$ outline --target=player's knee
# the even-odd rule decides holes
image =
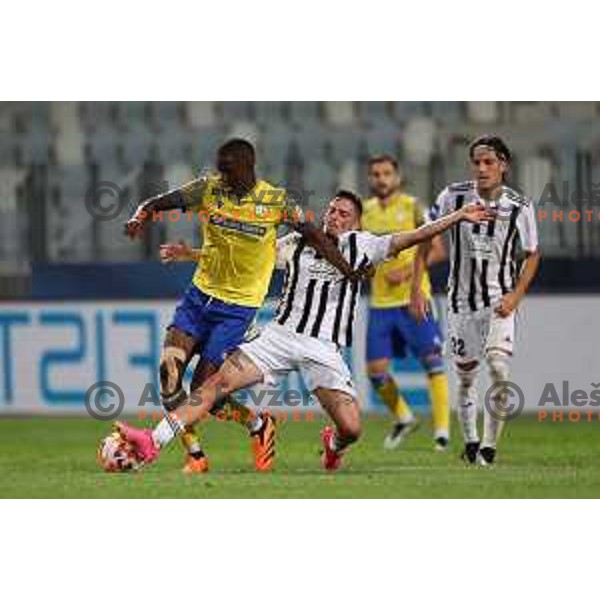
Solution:
[[[183,389],[182,382],[185,369],[185,352],[177,348],[166,348],[162,355],[159,369],[161,398],[163,406],[168,412],[177,409],[184,402],[187,397],[185,390]]]
[[[389,378],[389,374],[386,372],[382,373],[377,373],[369,374],[369,379],[374,388],[377,389],[385,385]]]
[[[384,377],[388,374],[389,370],[389,365],[390,363],[388,359],[375,359],[367,362],[367,373],[369,377]]]
[[[508,380],[510,368],[510,356],[503,352],[492,351],[486,356],[486,360],[489,372],[490,378],[495,382]]]
[[[455,367],[459,382],[459,385],[464,389],[468,389],[474,384],[479,372],[479,363],[476,359],[471,361],[455,362]]]
[[[428,375],[434,375],[445,372],[445,366],[444,359],[440,350],[436,350],[421,357],[420,361],[423,368]]]

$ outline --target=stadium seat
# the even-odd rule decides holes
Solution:
[[[391,114],[395,121],[402,124],[412,118],[424,116],[427,114],[427,103],[419,101],[397,101],[392,103],[391,108]]]
[[[253,117],[252,102],[226,101],[221,103],[222,117],[223,123],[226,127],[231,126],[232,122],[243,121],[250,121]]]
[[[95,132],[106,132],[112,130],[116,125],[116,117],[115,102],[80,102],[79,106],[81,122],[85,131],[90,133]]]
[[[323,112],[325,122],[332,127],[339,128],[349,128],[355,125],[357,120],[356,118],[355,103],[350,101],[330,101],[326,102],[323,102]]]
[[[496,124],[499,120],[499,108],[497,102],[481,101],[469,101],[467,104],[467,117],[472,123],[485,125],[488,124]]]
[[[399,129],[397,125],[393,127],[376,128],[367,131],[364,139],[366,144],[366,148],[369,156],[377,154],[389,154],[398,157],[401,144]]]
[[[181,162],[192,165],[192,142],[196,136],[188,133],[179,128],[174,128],[157,137],[155,147],[156,153],[151,156],[164,165]]]
[[[153,147],[157,142],[157,138],[146,130],[127,133],[119,137],[118,148],[119,158],[126,167],[131,168],[142,166],[146,161],[150,159]]]
[[[34,130],[29,133],[18,136],[16,143],[16,157],[17,165],[21,166],[36,165],[44,165],[48,163],[50,154],[51,144],[51,138],[49,132],[42,130]]]
[[[309,207],[317,212],[321,215],[325,205],[325,201],[334,193],[337,182],[337,174],[336,170],[323,160],[319,160],[309,159],[305,164],[303,172],[303,182],[304,190],[310,193]]]
[[[195,101],[188,101],[185,105],[185,112],[189,126],[194,130],[209,129],[215,127],[218,122],[217,106],[215,102]]]
[[[433,101],[429,103],[431,115],[438,123],[445,125],[453,125],[459,123],[464,120],[464,113],[465,111],[464,102],[456,101]]]
[[[275,120],[266,122],[261,136],[257,150],[258,155],[257,160],[259,166],[264,162],[271,162],[275,161],[286,160],[289,150],[292,134],[290,128],[285,122]]]
[[[260,161],[257,170],[258,176],[265,179],[274,185],[281,185],[285,186],[286,180],[288,162],[287,153],[277,156],[270,156],[268,160]]]
[[[329,159],[337,165],[349,159],[357,159],[361,142],[361,138],[359,132],[354,129],[348,130],[335,130],[330,133],[325,141],[325,145]]]
[[[405,180],[408,192],[429,203],[434,200],[431,196],[437,194],[438,190],[431,190],[431,183],[432,179],[430,165],[411,165],[405,169]]]
[[[404,130],[403,143],[404,143],[405,159],[413,165],[424,167],[429,165],[434,152],[436,139],[436,126],[433,119],[423,117],[411,119],[407,124]]]
[[[556,102],[555,104],[559,118],[569,121],[592,121],[598,118],[598,102],[570,101],[566,101],[564,102]]]
[[[512,102],[508,103],[508,109],[510,121],[518,125],[531,125],[537,123],[544,123],[551,120],[553,116],[553,107],[551,102],[530,102],[520,101],[518,102]]]
[[[89,136],[86,140],[86,161],[95,164],[110,163],[115,163],[117,159],[117,145],[118,139],[114,133],[106,130],[101,130]]]
[[[286,117],[285,105],[286,103],[278,101],[259,101],[254,103],[254,118],[257,124],[262,127],[267,126],[271,123],[283,121]]]
[[[81,131],[80,112],[77,102],[51,102],[49,109],[50,128],[55,133],[60,133],[66,131]]]
[[[368,127],[374,127],[380,125],[384,126],[390,119],[388,102],[382,101],[369,101],[365,102],[356,102],[360,120],[362,124]]]
[[[27,171],[14,167],[2,166],[0,170],[0,195],[2,202],[0,209],[0,267],[3,272],[16,270],[18,261],[26,261],[29,255],[27,241],[28,226],[25,217],[25,211],[18,198],[18,189],[23,183]]]
[[[123,233],[123,225],[131,212],[132,206],[137,204],[142,198],[142,193],[139,186],[143,170],[142,164],[130,169],[124,170],[114,166],[103,166],[97,172],[98,181],[107,181],[117,186],[123,197],[127,199],[127,203],[123,207],[121,214],[113,220],[104,221],[94,220],[93,225],[98,246],[99,259],[114,262],[124,262],[144,259],[144,248],[143,244],[132,243]]]
[[[29,131],[33,132],[44,131],[46,132],[50,130],[50,102],[31,102],[30,111]]]
[[[155,131],[162,131],[168,134],[174,129],[177,130],[183,126],[184,108],[183,103],[170,101],[156,101],[154,102],[149,102],[147,107],[150,126]]]
[[[317,160],[325,158],[325,153],[329,137],[328,133],[321,127],[307,124],[305,127],[298,131],[293,136],[293,140],[296,144],[305,163],[309,159]]]
[[[194,170],[204,171],[215,171],[215,162],[217,149],[224,141],[226,137],[225,133],[221,130],[216,129],[195,131],[191,137],[191,152],[192,162]]]
[[[305,127],[314,127],[319,125],[321,120],[321,107],[319,102],[311,101],[302,101],[289,102],[289,109],[288,113],[290,122],[296,129],[302,129]]]
[[[83,165],[85,162],[85,139],[81,130],[77,129],[63,129],[55,136],[54,150],[56,162],[61,165]]]
[[[88,167],[74,166],[52,168],[48,175],[48,182],[46,232],[48,259],[56,261],[90,261],[97,257],[94,251],[93,219],[87,211],[85,201],[86,195],[89,191],[91,181]]]
[[[0,166],[14,166],[16,163],[16,144],[15,137],[12,133],[0,132]]]
[[[337,173],[337,183],[336,188],[350,190],[358,193],[360,188],[360,177],[361,167],[356,159],[348,159],[343,162]]]
[[[115,103],[115,119],[117,127],[122,131],[147,131],[151,126],[151,113],[149,103],[137,101],[135,102],[121,102]]]
[[[547,193],[547,184],[553,180],[553,166],[549,157],[532,155],[525,158],[520,162],[519,175],[519,183],[528,196],[533,200],[536,207],[539,203],[540,199]],[[539,231],[541,240],[543,240],[544,248],[560,249],[559,227],[548,218],[538,222]],[[549,204],[543,208],[550,213],[554,205]]]

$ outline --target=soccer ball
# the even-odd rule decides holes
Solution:
[[[116,431],[101,440],[98,446],[96,454],[97,461],[99,465],[104,471],[109,472],[136,471],[140,465],[133,447],[129,442],[125,440],[119,432]]]

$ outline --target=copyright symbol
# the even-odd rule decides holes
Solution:
[[[109,421],[119,416],[124,408],[125,400],[123,392],[119,386],[112,382],[108,381],[100,381],[93,384],[87,391],[85,397],[85,407],[87,412],[93,419],[101,421]]]
[[[525,401],[524,394],[521,388],[515,383],[508,381],[495,382],[487,391],[484,400],[484,404],[487,411],[495,420],[506,422],[512,420],[518,417],[524,409]],[[498,397],[499,393],[504,395],[504,403],[500,404]]]
[[[499,221],[510,221],[515,209],[520,210],[524,197],[522,192],[518,187],[511,183],[511,189],[502,183],[494,186],[489,193],[489,206],[495,213],[495,218]]]
[[[113,183],[108,181],[100,181],[87,190],[85,201],[86,208],[89,214],[95,219],[101,221],[109,221],[118,217],[122,211],[125,203],[125,198],[120,187]]]

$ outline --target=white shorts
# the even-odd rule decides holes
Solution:
[[[276,376],[284,375],[292,371],[299,371],[309,391],[313,392],[317,387],[340,390],[356,398],[356,392],[350,371],[337,345],[332,342],[297,333],[276,323],[269,323],[256,338],[240,346],[240,350],[249,357],[256,366],[264,373],[264,383],[274,384]]]
[[[513,351],[515,331],[515,311],[507,317],[502,318],[495,313],[492,307],[473,312],[465,313],[448,312],[448,341],[450,354],[455,361],[468,361],[485,357],[490,350],[496,349],[512,355]]]

